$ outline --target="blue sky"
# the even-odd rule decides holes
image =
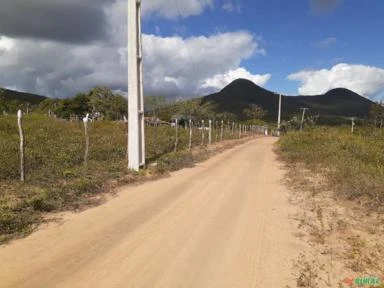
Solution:
[[[340,63],[356,64],[384,68],[384,39],[383,35],[384,23],[384,1],[378,0],[313,1],[303,0],[288,1],[274,0],[265,0],[243,1],[215,1],[212,7],[207,7],[201,14],[186,18],[178,17],[167,19],[155,14],[150,17],[144,17],[143,26],[144,33],[153,34],[163,37],[179,35],[184,38],[203,35],[208,36],[219,33],[243,30],[249,32],[260,40],[256,40],[266,51],[266,55],[254,55],[250,59],[242,61],[241,65],[254,74],[263,74],[268,73],[272,75],[265,87],[274,91],[290,94],[298,94],[299,82],[287,80],[287,76],[298,71],[328,69]],[[233,11],[227,11],[222,7],[227,3],[231,3]],[[174,0],[169,3],[175,5],[184,6],[178,0]],[[313,2],[319,2],[318,6]]]
[[[290,95],[313,95],[323,93],[333,88],[344,87],[375,100],[384,100],[384,19],[384,0],[171,0],[142,0],[142,8],[144,67],[144,90],[146,95],[163,95],[170,98],[199,96],[218,91],[237,78],[246,78],[270,90]],[[13,0],[0,2],[0,86],[18,90],[32,92],[52,97],[69,97],[97,86],[106,86],[125,95],[127,90],[127,0]]]

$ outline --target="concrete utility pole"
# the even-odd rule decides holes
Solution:
[[[141,22],[141,0],[128,0],[128,168],[133,170],[138,171],[140,167],[145,165],[144,112],[143,87],[143,68],[142,45]]]
[[[278,113],[278,136],[280,136],[280,132],[281,118],[281,104],[282,96],[283,95],[279,94],[279,106],[278,110],[279,108]]]
[[[302,118],[300,127],[300,131],[304,130],[303,129],[303,125],[304,123],[305,112],[310,108],[301,108],[299,109],[303,110]]]

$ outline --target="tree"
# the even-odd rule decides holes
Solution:
[[[90,111],[89,96],[85,94],[79,93],[74,98],[70,99],[65,99],[60,101],[58,106],[54,111],[54,112],[57,116],[61,118],[68,119],[73,115],[78,116],[76,117],[81,118],[83,117]]]
[[[378,102],[380,103],[376,103],[372,104],[370,112],[371,117],[374,122],[375,127],[378,127],[382,128],[384,123],[384,102]]]
[[[186,119],[184,120],[192,119],[196,121],[200,121],[206,119],[215,119],[215,106],[210,102],[205,102],[204,104],[201,98],[191,99],[192,100],[182,101],[176,102],[174,107],[175,109],[175,114],[179,115],[179,118]]]
[[[249,120],[257,122],[257,120],[261,120],[263,118],[267,115],[267,111],[266,111],[261,107],[255,104],[251,104],[249,107],[249,108],[244,109],[243,112]]]
[[[59,99],[47,98],[40,103],[38,107],[38,110],[42,112],[47,113],[50,111],[53,112],[60,104],[61,100]]]
[[[146,96],[144,100],[145,104],[145,114],[150,117],[155,117],[155,118],[159,117],[160,110],[166,105],[166,98],[163,96]]]

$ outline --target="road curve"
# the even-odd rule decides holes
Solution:
[[[140,288],[149,287],[175,288],[194,287],[198,288],[249,287],[285,287],[293,281],[291,273],[292,261],[300,252],[300,244],[293,234],[293,224],[289,218],[293,208],[288,204],[288,192],[281,182],[284,173],[273,151],[274,138],[260,138],[227,151],[193,168],[176,172],[170,177],[138,186],[129,186],[122,189],[117,196],[105,204],[77,214],[68,213],[61,223],[50,223],[30,236],[0,248],[0,287],[9,288]]]

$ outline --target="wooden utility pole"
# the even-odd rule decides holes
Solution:
[[[133,170],[138,171],[140,167],[145,165],[144,111],[143,88],[143,68],[142,45],[141,22],[141,0],[128,0],[128,154],[128,168]]]
[[[303,111],[300,127],[300,131],[304,130],[303,129],[304,120],[306,111],[310,108],[301,108],[299,109],[303,110]]]

